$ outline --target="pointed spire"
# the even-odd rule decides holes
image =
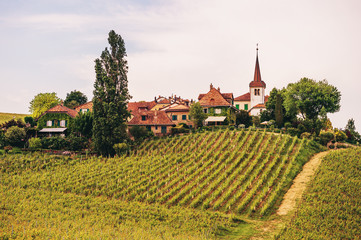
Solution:
[[[258,55],[258,44],[257,42],[256,55],[256,63],[255,67],[254,78],[252,82],[250,83],[250,87],[266,87],[266,84],[262,81],[261,76],[259,64]]]

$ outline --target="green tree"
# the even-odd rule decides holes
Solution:
[[[74,134],[88,138],[88,139],[92,137],[93,131],[93,118],[94,120],[93,113],[91,112],[87,112],[83,113],[79,113],[73,121],[71,121],[71,127],[70,125],[71,130]]]
[[[249,112],[245,110],[241,110],[237,113],[236,114],[236,124],[237,126],[241,124],[244,124],[246,128],[247,128],[252,125],[252,115],[251,117],[249,113],[247,113]]]
[[[282,97],[280,93],[277,93],[276,97],[275,112],[275,118],[276,124],[280,129],[283,125],[283,116],[282,101]]]
[[[296,112],[287,112],[285,108],[284,103],[285,98],[286,88],[281,89],[273,88],[270,93],[270,95],[266,103],[266,110],[261,113],[261,122],[266,121],[272,120],[272,119],[276,120],[276,109],[277,97],[281,98],[277,101],[281,101],[281,110],[283,114],[283,122],[294,122],[296,119]]]
[[[203,121],[208,118],[206,112],[205,114],[202,107],[199,102],[195,102],[197,103],[192,104],[190,108],[190,114],[189,114],[196,128],[203,126]]]
[[[49,109],[59,104],[60,104],[61,100],[62,99],[58,98],[56,93],[54,92],[50,93],[40,93],[36,95],[30,103],[29,111],[32,113],[32,117],[35,119],[39,117],[40,117],[40,115]]]
[[[12,146],[22,147],[25,140],[26,135],[26,131],[22,128],[20,128],[17,126],[12,126],[6,131],[5,136],[6,141]]]
[[[143,126],[136,125],[129,128],[130,135],[131,134],[133,136],[135,141],[139,141],[143,139],[148,137],[149,135],[149,131]]]
[[[287,113],[292,114],[300,113],[304,119],[308,119],[315,122],[318,118],[323,107],[327,113],[333,113],[339,111],[340,107],[340,103],[341,95],[337,88],[331,85],[325,80],[316,82],[318,81],[306,78],[302,78],[299,82],[288,84],[286,91],[284,105],[286,109]]]
[[[76,90],[74,90],[67,94],[66,98],[64,102],[64,106],[68,107],[69,108],[74,108],[79,105],[86,103],[88,100],[86,96],[81,92]]]
[[[93,134],[95,150],[102,155],[109,155],[113,156],[115,153],[113,146],[117,143],[123,142],[127,138],[126,129],[126,121],[130,114],[127,108],[127,103],[131,97],[128,91],[128,84],[127,75],[128,69],[126,57],[126,51],[124,41],[121,36],[116,34],[113,30],[109,32],[108,42],[110,46],[110,49],[106,48],[98,59],[95,60],[95,67],[96,77],[93,94],[93,111],[94,115],[93,128]]]

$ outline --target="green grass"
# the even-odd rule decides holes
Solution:
[[[188,239],[237,238],[246,239],[253,235],[260,224],[257,219],[268,216],[273,213],[293,179],[312,154],[321,150],[313,142],[302,140],[285,135],[251,131],[231,131],[227,130],[148,140],[126,156],[111,158],[92,157],[88,159],[35,154],[20,155],[0,155],[0,210],[0,239],[15,235],[20,238],[25,238],[34,234],[40,238],[58,238],[66,233],[67,238],[89,238],[93,239],[106,238],[137,239]]]
[[[4,113],[0,112],[0,124],[1,124],[15,118],[16,119],[22,119],[27,116],[29,116],[29,114],[24,114],[8,113]]]
[[[291,221],[284,229],[277,239],[361,239],[361,151],[360,147],[355,149],[339,150],[331,152],[323,160],[319,170],[310,185],[294,217]]]

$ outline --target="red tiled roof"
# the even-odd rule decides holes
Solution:
[[[148,111],[152,109],[157,103],[156,103],[153,101],[149,102],[129,102],[128,105],[128,111],[130,111],[133,115],[141,111]]]
[[[255,108],[266,108],[265,105],[266,104],[259,104],[255,105],[252,109]]]
[[[80,110],[81,109],[89,109],[89,111],[92,111],[93,109],[93,105],[92,101],[90,101],[86,103],[78,106],[76,107],[75,108],[75,109],[78,113]]]
[[[265,105],[266,104],[269,98],[269,95],[266,95],[264,101]]]
[[[56,106],[52,108],[51,108],[43,113],[40,117],[46,114],[47,113],[64,113],[70,116],[71,117],[75,118],[78,113],[76,110],[72,109],[69,108],[62,105],[58,105]]]
[[[199,102],[201,105],[202,106],[231,106],[232,104],[226,100],[224,96],[220,93],[220,91],[215,88],[211,85],[211,87],[210,91],[206,94],[200,94],[198,98]],[[233,93],[226,93],[225,97],[226,96],[231,96],[229,95]]]
[[[247,93],[235,98],[234,101],[250,101],[251,97],[250,99],[250,93],[249,92]]]
[[[175,125],[167,115],[165,111],[145,111],[140,114],[135,114],[133,118],[128,122],[128,125],[158,125],[156,126],[163,125]],[[142,120],[142,116],[144,116],[147,118],[144,120]]]
[[[186,105],[182,104],[175,103],[162,109],[161,110],[161,111],[170,112],[186,112],[190,110],[190,107]]]

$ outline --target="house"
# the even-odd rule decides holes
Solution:
[[[149,102],[141,101],[139,102],[129,102],[128,105],[128,110],[131,114],[131,116],[128,120],[128,122],[136,115],[140,113],[145,111],[149,111],[153,109],[156,104],[156,102],[154,101]]]
[[[211,117],[205,120],[208,125],[216,125],[223,124],[226,118],[227,114],[233,114],[238,110],[233,106],[234,102],[233,93],[221,93],[220,88],[215,89],[211,83],[209,92],[205,94],[200,94],[198,98],[199,102],[203,109],[206,114]]]
[[[146,127],[149,131],[151,131],[156,135],[162,135],[169,134],[171,130],[171,128],[177,125],[173,122],[171,120],[168,116],[165,111],[160,111],[156,110],[154,111],[142,111],[135,113],[134,114],[132,118],[128,123],[128,127],[138,126],[142,126]]]
[[[249,87],[249,92],[239,96],[234,99],[234,105],[237,109],[241,110],[245,110],[249,112],[251,116],[252,115],[259,115],[262,111],[266,109],[265,105],[267,101],[269,96],[265,95],[266,84],[263,80],[262,82],[261,76],[258,57],[258,47],[257,49],[256,62],[254,76],[253,81],[250,82]]]
[[[63,106],[63,104],[60,104],[56,106],[51,108],[43,113],[37,120],[38,124],[37,125],[39,130],[39,134],[51,137],[49,136],[57,136],[55,135],[65,136],[67,129],[68,126],[72,119],[76,117],[78,113],[76,110]]]
[[[92,101],[90,101],[84,104],[82,104],[76,107],[75,108],[76,111],[82,113],[88,112],[92,112],[93,110],[93,105]]]
[[[173,123],[177,125],[181,123],[183,123],[189,126],[189,127],[193,127],[193,120],[192,122],[189,115],[190,109],[191,108],[187,105],[176,102],[160,110],[165,112],[167,112],[166,113]]]
[[[190,101],[187,99],[183,99],[180,97],[176,97],[178,96],[171,94],[173,95],[167,98],[162,96],[155,97],[154,100],[154,102],[157,104],[150,110],[159,110],[164,108],[174,103],[178,103],[189,106]]]

